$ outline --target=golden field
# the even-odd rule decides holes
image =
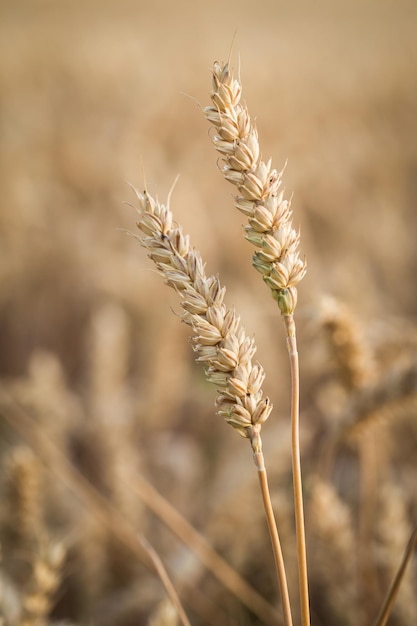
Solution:
[[[298,617],[289,427],[289,372],[280,312],[250,262],[252,250],[241,233],[245,218],[233,208],[232,187],[223,179],[202,108],[210,103],[212,62],[230,59],[243,84],[243,97],[258,128],[263,158],[284,171],[283,179],[308,265],[296,312],[301,369],[301,430],[312,619],[314,626],[367,626],[376,616],[417,520],[417,210],[417,7],[414,2],[272,2],[176,2],[3,0],[0,9],[0,396],[1,510],[0,621],[5,625],[30,625],[171,626],[177,623],[160,580],[136,536],[146,537],[164,563],[193,625],[243,626],[280,623],[279,592],[250,449],[214,412],[215,388],[207,383],[193,353],[177,295],[165,287],[135,237],[135,197],[127,182],[165,200],[178,174],[170,208],[213,272],[227,288],[226,301],[239,312],[248,334],[256,336],[258,358],[266,370],[265,390],[275,405],[263,432],[273,500],[287,565],[296,624]],[[189,533],[180,541],[176,513],[184,517],[266,602],[255,605],[203,564]],[[415,559],[408,568],[389,625],[410,626],[417,623],[417,575]],[[175,510],[157,506],[161,495]]]

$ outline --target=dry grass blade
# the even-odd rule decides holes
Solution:
[[[161,559],[155,550],[143,535],[138,535],[138,539],[152,561],[156,570],[167,591],[169,596],[174,602],[179,617],[184,626],[191,626],[189,621],[182,606],[179,602],[174,600],[177,596],[175,589],[169,577],[165,567]]]
[[[407,567],[417,546],[417,526],[411,536],[403,557],[403,559],[396,575],[388,592],[379,614],[374,622],[374,626],[385,626],[388,620],[395,602],[399,589]]]
[[[178,511],[142,476],[138,477],[133,489],[145,503],[193,552],[221,583],[228,589],[245,605],[266,624],[272,625],[277,623],[278,615],[274,608],[247,583],[210,545],[204,537],[200,535]]]

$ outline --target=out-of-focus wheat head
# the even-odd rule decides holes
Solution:
[[[6,461],[5,471],[7,484],[7,517],[2,523],[6,523],[10,534],[10,538],[15,550],[33,549],[38,541],[43,528],[42,483],[42,467],[38,459],[28,447],[21,446],[14,449]]]
[[[376,379],[376,363],[370,347],[367,342],[364,331],[358,320],[346,305],[334,298],[328,296],[322,298],[320,305],[320,322],[325,332],[331,354],[338,370],[339,376],[347,390],[359,389],[370,385]]]
[[[393,481],[389,474],[385,474],[384,481],[381,486],[379,502],[379,514],[377,518],[376,539],[376,561],[381,570],[381,577],[385,589],[390,584],[398,568],[401,557],[413,529],[410,519],[409,508],[409,495],[399,483]],[[394,607],[392,616],[393,624],[396,620],[402,624],[413,624],[417,622],[417,598],[416,594],[417,582],[417,576],[415,566],[411,565],[402,581]]]
[[[247,108],[241,102],[241,85],[239,80],[233,77],[228,64],[215,63],[213,71],[213,91],[211,96],[213,105],[204,109],[205,115],[215,128],[213,143],[224,159],[221,169],[226,179],[238,188],[239,195],[235,197],[236,208],[248,217],[248,226],[245,227],[246,237],[257,249],[253,256],[253,265],[260,273],[277,301],[281,311],[285,314],[293,314],[297,301],[296,286],[306,273],[306,263],[298,257],[299,234],[292,228],[290,202],[284,199],[281,188],[281,173],[272,168],[271,161],[265,162],[261,159],[257,130],[252,124]]]
[[[140,506],[136,499],[132,497],[130,487],[139,471],[139,467],[134,425],[133,402],[127,385],[130,353],[130,334],[129,319],[124,309],[114,303],[108,303],[97,308],[91,320],[89,343],[89,369],[90,381],[88,402],[89,406],[91,441],[97,452],[98,467],[91,469],[97,473],[97,480],[119,510],[137,526],[140,518]]]
[[[22,614],[20,620],[21,626],[46,626],[49,622],[48,616],[52,606],[54,595],[61,581],[62,569],[66,553],[65,546],[61,543],[47,543],[42,546],[40,552],[33,562],[31,578],[28,587],[22,596]]]
[[[163,600],[157,607],[149,619],[148,626],[177,626],[178,622],[178,618],[177,613],[171,602],[168,600]]]
[[[311,525],[311,576],[313,599],[316,593],[319,597],[318,605],[323,605],[319,608],[327,618],[341,626],[351,626],[360,623],[358,597],[358,582],[356,573],[357,563],[356,542],[351,513],[348,507],[343,503],[332,485],[318,479],[313,486],[310,498],[308,519]]]

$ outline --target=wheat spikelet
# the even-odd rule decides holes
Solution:
[[[234,78],[227,63],[222,65],[216,62],[213,69],[212,92],[212,106],[205,107],[204,113],[215,129],[213,144],[223,158],[221,169],[226,179],[237,187],[239,194],[235,198],[236,208],[248,217],[248,224],[245,228],[247,240],[257,248],[252,261],[254,267],[262,276],[284,314],[290,314],[294,312],[297,300],[296,286],[306,273],[306,263],[298,257],[299,234],[292,228],[290,201],[284,200],[281,188],[281,173],[272,168],[271,161],[265,162],[261,160],[257,129],[252,124],[247,108],[240,102],[242,88],[238,79]]]
[[[33,564],[32,576],[27,589],[22,598],[22,614],[20,622],[21,626],[43,626],[48,623],[48,615],[52,607],[54,594],[61,582],[62,568],[66,552],[62,543],[43,545]]]
[[[214,275],[207,278],[200,254],[190,246],[189,236],[184,235],[181,228],[173,224],[173,217],[168,204],[163,206],[146,192],[136,194],[139,201],[139,219],[137,226],[144,234],[140,241],[149,251],[149,256],[165,279],[166,284],[175,289],[181,297],[184,311],[182,320],[194,330],[194,349],[197,354],[197,360],[205,365],[208,380],[218,386],[217,412],[244,437],[249,438],[255,454],[261,452],[260,430],[262,424],[268,417],[272,409],[271,401],[263,396],[261,387],[265,376],[262,366],[252,362],[256,349],[254,339],[247,337],[236,313],[232,310],[227,310],[224,301],[225,289]]]

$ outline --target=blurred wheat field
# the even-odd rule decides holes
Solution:
[[[417,519],[417,325],[416,273],[417,269],[417,8],[414,2],[226,2],[60,1],[3,1],[0,8],[0,450],[2,467],[0,521],[0,617],[5,625],[77,624],[170,626],[177,623],[160,580],[144,561],[120,544],[77,478],[68,479],[61,457],[50,456],[42,437],[59,449],[139,534],[143,533],[163,559],[193,624],[254,625],[268,622],[231,593],[169,529],[167,519],[140,496],[140,480],[147,479],[273,608],[279,605],[271,553],[248,447],[214,413],[215,392],[194,360],[186,326],[179,321],[179,302],[152,269],[141,246],[124,231],[135,231],[134,195],[126,183],[148,188],[164,202],[178,173],[171,201],[173,212],[207,262],[207,272],[221,276],[228,304],[239,312],[248,334],[256,337],[259,359],[268,374],[264,388],[276,407],[264,430],[264,448],[270,465],[272,493],[289,572],[290,590],[297,614],[289,429],[288,370],[284,338],[276,306],[250,262],[251,248],[242,235],[242,216],[233,208],[232,189],[221,177],[201,106],[209,104],[212,63],[228,57],[233,38],[232,64],[240,70],[245,100],[257,125],[264,160],[271,156],[278,171],[286,164],[284,181],[309,269],[300,289],[297,319],[300,338],[302,454],[313,625],[320,626],[372,624]],[[417,576],[415,558],[404,581],[389,624],[407,626],[417,623]]]

